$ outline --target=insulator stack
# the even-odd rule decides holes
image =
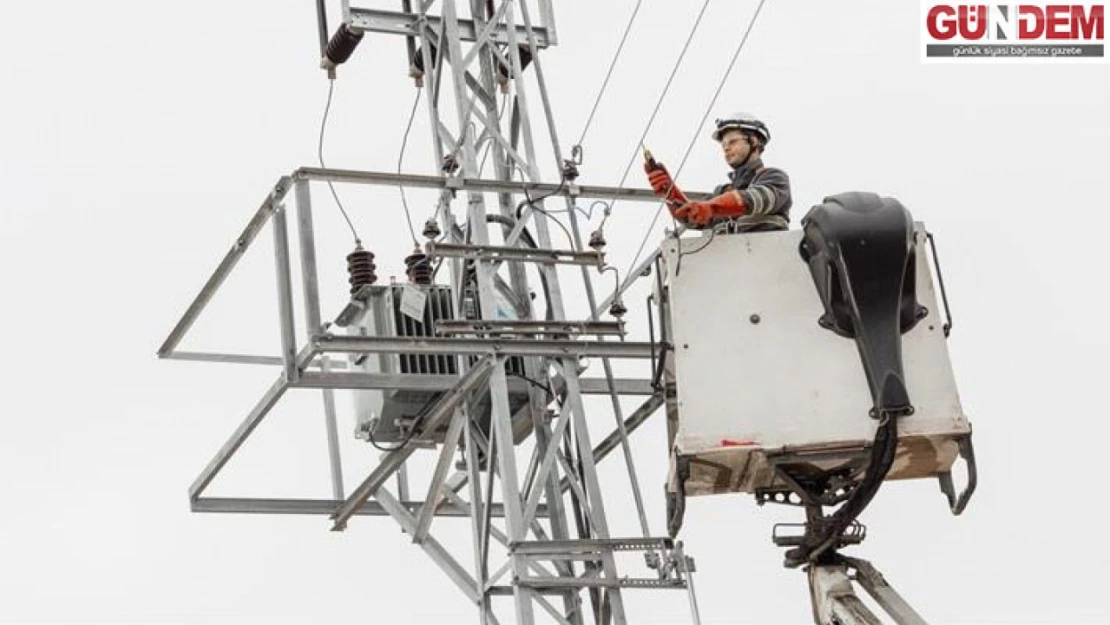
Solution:
[[[626,314],[628,310],[619,297],[612,302],[610,307],[609,312],[613,317],[619,318]]]
[[[423,77],[426,72],[423,54],[420,50],[415,50],[411,68],[410,69],[410,77],[416,78]],[[431,58],[434,66],[437,61],[438,51],[434,44],[428,43],[429,49],[429,55]]]
[[[405,258],[406,270],[406,274],[411,282],[418,285],[428,285],[432,283],[433,268],[429,257],[424,253],[417,251]]]
[[[588,245],[593,249],[600,252],[606,245],[607,243],[602,230],[598,229],[591,234]]]
[[[354,251],[347,256],[350,288],[350,294],[354,296],[363,286],[372,285],[378,280],[375,273],[374,254],[364,249],[359,244]]]
[[[580,173],[577,162],[576,164],[573,160],[565,159],[563,160],[562,176],[566,181],[573,182],[579,177]]]
[[[327,61],[333,66],[337,66],[347,61],[365,34],[361,31],[357,31],[350,29],[346,23],[340,25],[334,36],[330,40],[326,46],[324,55]]]
[[[499,58],[494,58],[497,63],[496,69],[499,75],[500,82],[504,83],[508,81],[510,77],[518,78],[512,75],[512,70],[511,66]],[[525,71],[532,61],[532,56],[531,49],[525,45],[519,45],[521,71]]]
[[[429,239],[437,239],[442,233],[437,223],[434,218],[429,218],[426,222],[422,234]]]
[[[452,175],[459,170],[460,164],[456,153],[449,153],[443,156],[441,164],[441,171],[448,175]]]

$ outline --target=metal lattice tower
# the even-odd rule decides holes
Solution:
[[[655,359],[655,343],[603,340],[624,333],[623,322],[602,319],[617,293],[599,305],[591,279],[605,266],[604,253],[584,244],[573,203],[582,197],[657,201],[649,190],[577,186],[567,170],[558,184],[541,182],[532,122],[543,114],[555,164],[565,167],[543,74],[541,52],[557,42],[551,0],[537,0],[538,20],[534,22],[526,0],[415,0],[398,13],[342,5],[343,23],[331,41],[350,44],[343,61],[363,33],[406,36],[414,74],[425,88],[437,176],[302,168],[280,179],[158,353],[167,358],[280,365],[282,373],[194,483],[189,495],[194,511],[329,514],[340,531],[354,515],[391,516],[478,608],[481,623],[533,623],[547,615],[557,623],[627,623],[625,589],[686,589],[697,622],[691,562],[675,540],[650,537],[627,435],[667,401],[665,389],[646,380],[615,379],[610,358]],[[434,338],[339,335],[322,321],[310,185],[313,181],[439,188],[438,219],[448,239],[427,244],[428,256],[447,260],[455,308],[461,312],[466,289],[475,290],[478,316],[442,324]],[[334,499],[298,500],[205,498],[204,490],[288,389],[322,388]],[[359,389],[433,390],[441,392],[420,416],[421,431],[444,430],[424,500],[411,500],[406,467],[423,448],[409,441],[384,455],[366,478],[348,493],[341,480],[335,392]],[[175,348],[266,223],[273,223],[282,347],[281,357],[181,352]],[[608,521],[596,464],[619,446],[624,454],[639,514],[640,536],[616,537]],[[334,354],[447,354],[456,361],[456,376],[345,371],[346,363]],[[526,265],[534,265],[542,277],[549,316],[530,309],[518,320],[496,319],[497,271],[505,264],[511,289],[519,301],[530,302]],[[307,335],[299,342],[295,330],[286,197],[294,194]],[[465,555],[452,554],[431,532],[434,518],[463,517],[471,521],[473,549]],[[597,445],[590,438],[583,395],[609,395],[616,429]],[[589,319],[567,319],[560,264],[579,265],[582,281],[575,292],[585,294],[592,312]],[[543,199],[565,200],[573,249],[557,249],[553,244]],[[640,551],[654,574],[634,579],[617,569],[618,552]],[[490,424],[485,433],[471,415],[472,398],[489,392]],[[522,411],[531,424],[532,454],[514,442],[513,423]],[[579,359],[600,358],[604,376],[580,378]],[[491,151],[493,178],[479,180],[479,153],[487,142]],[[620,406],[620,396],[647,396],[641,407],[626,417]],[[507,130],[498,112],[497,92],[514,101]],[[515,611],[499,618],[492,598],[511,594]],[[529,403],[514,414],[509,391],[524,387]],[[525,369],[519,379],[507,377],[506,362],[516,357]],[[502,565],[491,561],[490,545],[500,543],[508,557]],[[535,248],[520,245],[526,227],[535,228]],[[356,298],[336,319],[352,316],[364,305]],[[490,227],[504,230],[501,244],[491,244]],[[452,472],[456,452],[465,460]],[[396,478],[397,494],[385,484]],[[548,409],[557,394],[557,411]]]

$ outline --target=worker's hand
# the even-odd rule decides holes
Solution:
[[[675,184],[673,179],[668,172],[661,164],[655,167],[657,168],[648,171],[648,178],[653,191],[667,202],[675,206],[680,206],[688,202],[688,198],[685,195]]]
[[[681,206],[672,210],[672,214],[675,219],[685,224],[692,225],[703,225],[708,223],[712,218],[712,208],[707,204],[703,202],[689,202]]]
[[[706,225],[713,219],[714,215],[713,206],[709,203],[696,201],[687,203],[674,213],[676,218],[685,221],[698,225]]]
[[[696,201],[687,203],[672,212],[676,219],[699,225],[706,225],[716,217],[729,218],[738,217],[747,214],[747,208],[741,195],[735,191],[729,191],[705,201]]]

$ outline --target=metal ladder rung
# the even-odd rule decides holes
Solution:
[[[632,589],[663,588],[686,589],[686,581],[678,579],[622,578],[618,579],[569,577],[528,577],[515,580],[515,586],[552,591],[557,589],[578,588],[623,588]]]
[[[673,540],[669,538],[631,538],[629,539],[586,539],[564,540],[528,541],[513,542],[509,546],[510,553],[524,555],[549,555],[617,551],[633,551],[670,550],[676,548]]]

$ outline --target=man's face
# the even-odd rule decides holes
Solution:
[[[751,145],[748,138],[739,130],[730,130],[725,132],[721,138],[720,142],[726,161],[730,166],[735,167],[739,166],[745,162],[751,151]]]

